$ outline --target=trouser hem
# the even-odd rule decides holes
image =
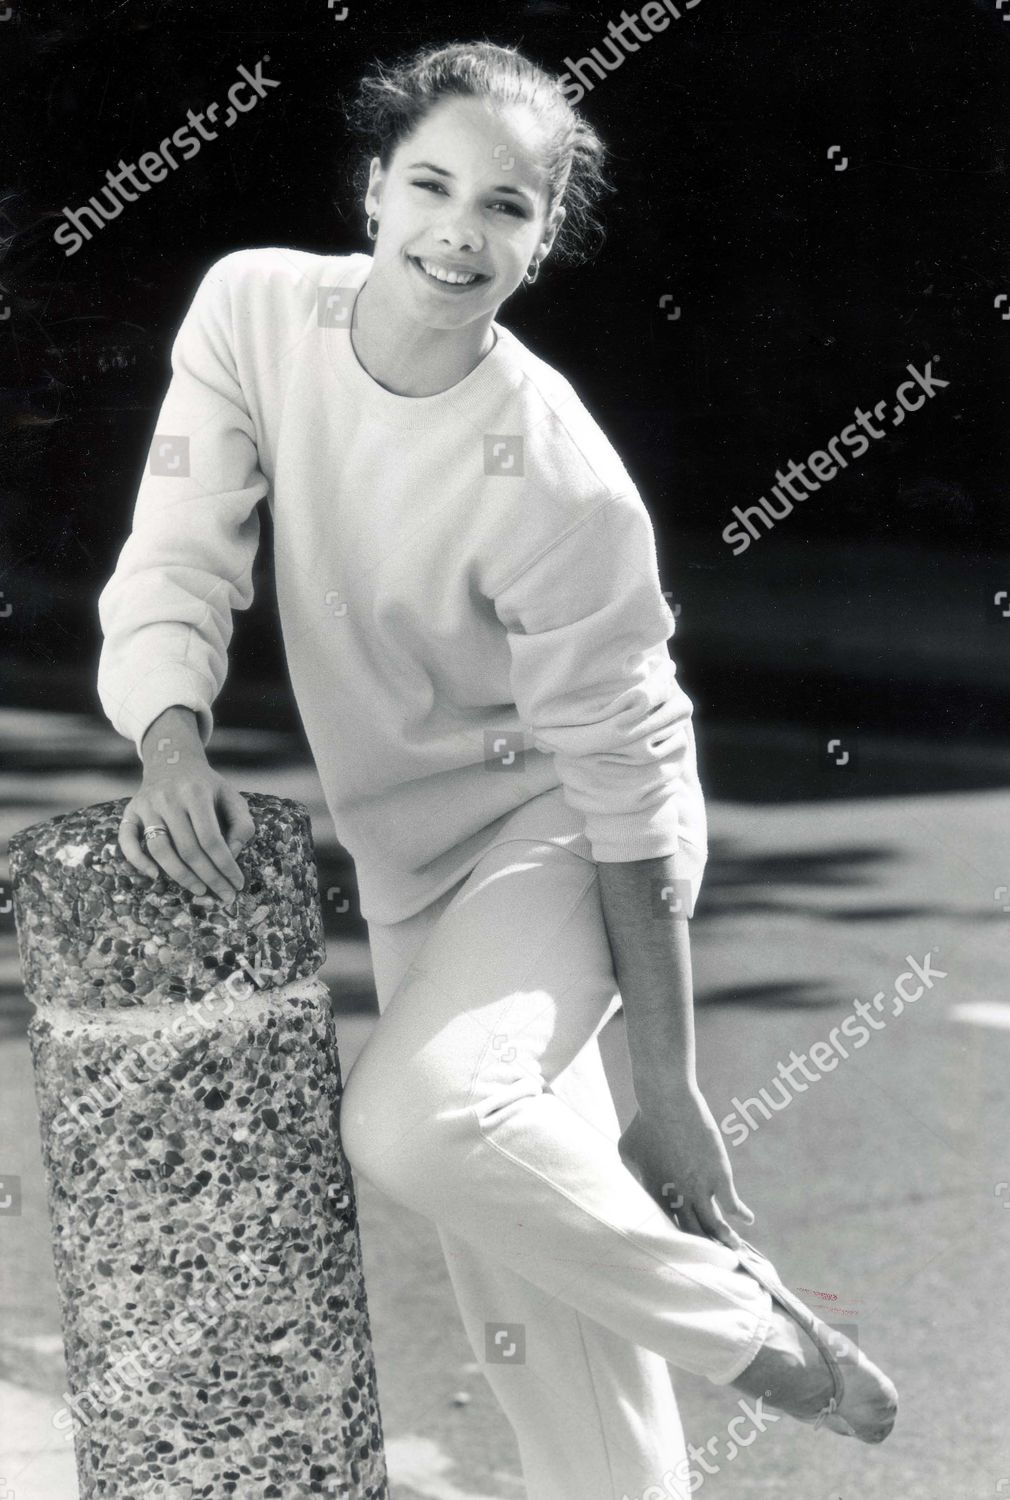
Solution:
[[[767,1304],[765,1311],[755,1315],[757,1319],[754,1335],[746,1347],[720,1372],[708,1375],[709,1381],[716,1385],[725,1385],[730,1383],[740,1375],[752,1362],[772,1330],[775,1315],[771,1294],[763,1288]]]

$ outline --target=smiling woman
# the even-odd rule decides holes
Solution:
[[[676,625],[660,584],[652,519],[624,463],[569,381],[496,319],[501,306],[554,255],[579,256],[602,184],[603,144],[566,101],[558,81],[512,49],[476,42],[421,53],[363,80],[350,112],[366,144],[360,185],[374,252],[319,255],[284,246],[234,251],[207,270],[172,348],[172,371],[129,537],[98,606],[105,637],[97,686],[108,717],[137,744],[145,778],[119,829],[122,852],[144,873],[217,889],[242,875],[232,854],[251,834],[249,809],[206,761],[214,697],[225,681],[232,610],[250,606],[260,500],[272,508],[278,608],[292,687],[337,837],[353,858],[381,1014],[346,1080],[339,1121],[347,1162],[381,1190],[435,1220],[468,1338],[517,1435],[529,1500],[602,1500],[645,1491],[687,1456],[668,1364],[726,1383],[759,1379],[800,1420],[842,1393],[813,1345],[805,1356],[760,1276],[743,1264],[723,1213],[742,1213],[724,1144],[695,1080],[688,928],[708,856],[706,821],[688,698],[667,647]],[[597,1035],[623,1002],[640,1114],[622,1135],[602,1062]],[[864,1434],[887,1425],[863,1364]]]
[[[493,346],[492,321],[501,304],[523,283],[531,285],[558,238],[561,252],[576,244],[592,220],[592,205],[609,186],[602,169],[605,148],[588,125],[577,119],[551,79],[510,49],[456,45],[414,57],[363,81],[347,115],[370,155],[365,182],[362,163],[355,177],[369,214],[369,234],[375,241],[374,266],[356,305],[352,337],[358,358],[376,381],[397,394],[420,397],[438,392],[464,378]]]

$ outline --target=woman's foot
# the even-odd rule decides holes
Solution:
[[[735,1234],[733,1247],[739,1257],[738,1274],[749,1274],[770,1293],[772,1301],[772,1326],[754,1361],[731,1383],[751,1395],[768,1397],[772,1404],[795,1419],[870,1443],[882,1442],[893,1428],[899,1399],[892,1381],[845,1336],[827,1326],[782,1281],[770,1260],[746,1240]]]
[[[814,1338],[793,1315],[791,1309],[769,1287],[773,1300],[773,1326],[756,1357],[731,1384],[749,1395],[766,1397],[770,1405],[803,1422],[826,1426],[842,1435],[854,1436],[867,1443],[881,1443],[893,1429],[898,1403],[897,1392],[891,1380],[844,1335],[824,1325],[809,1309],[803,1308],[820,1338],[827,1343],[837,1367],[839,1390],[832,1369]]]

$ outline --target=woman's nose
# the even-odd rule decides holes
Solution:
[[[471,216],[461,212],[444,222],[438,232],[438,237],[446,244],[456,248],[480,249],[483,243],[483,237]]]

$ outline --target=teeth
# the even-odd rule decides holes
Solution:
[[[447,272],[427,261],[421,260],[419,262],[426,273],[436,279],[453,284],[470,284],[478,278],[472,273],[465,275],[454,272]]]

